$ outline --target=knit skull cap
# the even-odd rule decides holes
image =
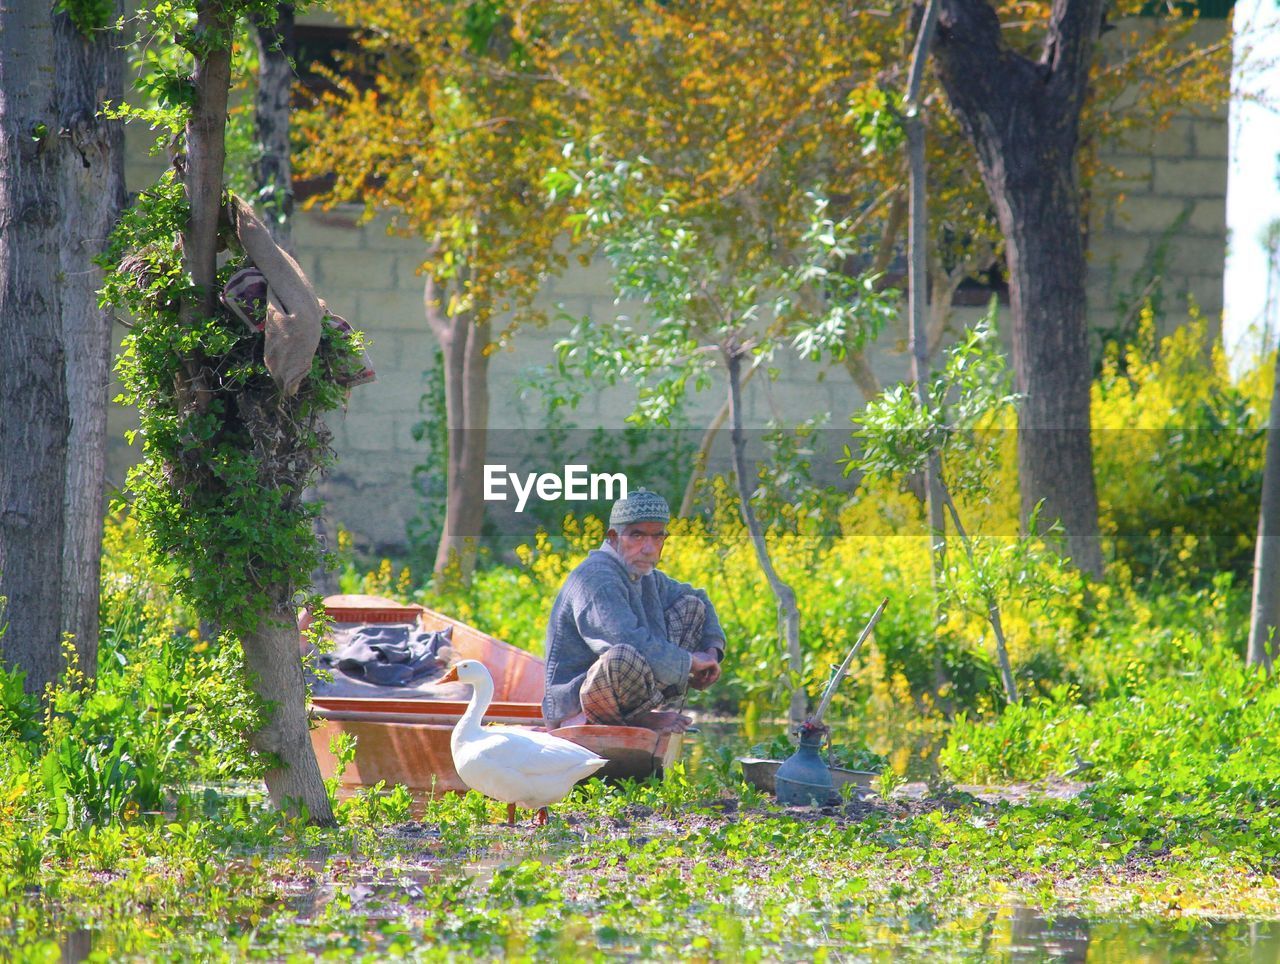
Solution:
[[[616,530],[630,524],[641,522],[656,522],[667,523],[670,519],[670,511],[667,501],[660,495],[642,488],[638,488],[623,498],[616,501],[612,508],[609,521],[610,528]]]

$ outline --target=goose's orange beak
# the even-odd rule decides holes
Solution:
[[[456,666],[454,666],[449,668],[445,675],[437,680],[436,683],[441,684],[451,682],[458,682],[459,680]]]

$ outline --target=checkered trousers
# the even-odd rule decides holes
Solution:
[[[646,659],[635,647],[621,642],[611,647],[594,663],[584,679],[580,693],[582,707],[589,723],[608,725],[625,725],[633,718],[681,695],[687,687],[687,679],[678,685],[663,687],[659,685]],[[701,642],[706,614],[706,604],[696,596],[685,595],[678,598],[664,613],[669,641],[692,653]]]

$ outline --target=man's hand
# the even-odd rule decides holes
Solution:
[[[721,667],[714,654],[709,651],[691,653],[692,657],[689,681],[693,688],[699,690],[705,690],[715,683],[721,675]]]

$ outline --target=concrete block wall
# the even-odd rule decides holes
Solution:
[[[1175,117],[1164,130],[1149,133],[1103,155],[1101,164],[1115,173],[1100,175],[1095,185],[1090,236],[1089,313],[1093,327],[1113,325],[1118,317],[1130,312],[1138,294],[1147,289],[1156,273],[1161,280],[1149,290],[1161,297],[1166,330],[1186,321],[1189,301],[1194,300],[1209,321],[1212,335],[1219,333],[1223,303],[1223,272],[1227,240],[1225,193],[1229,144],[1226,106],[1216,112]],[[1197,23],[1192,39],[1203,44],[1221,37],[1225,26],[1221,20]]]
[[[1226,251],[1225,181],[1227,166],[1227,125],[1225,115],[1174,121],[1173,137],[1156,138],[1150,154],[1136,152],[1116,154],[1117,166],[1126,172],[1123,178],[1106,178],[1093,222],[1090,243],[1089,310],[1095,324],[1104,324],[1134,303],[1137,295],[1153,284],[1152,293],[1162,295],[1167,324],[1175,325],[1186,319],[1188,300],[1193,299],[1215,325],[1219,322],[1223,301],[1223,267]]]

